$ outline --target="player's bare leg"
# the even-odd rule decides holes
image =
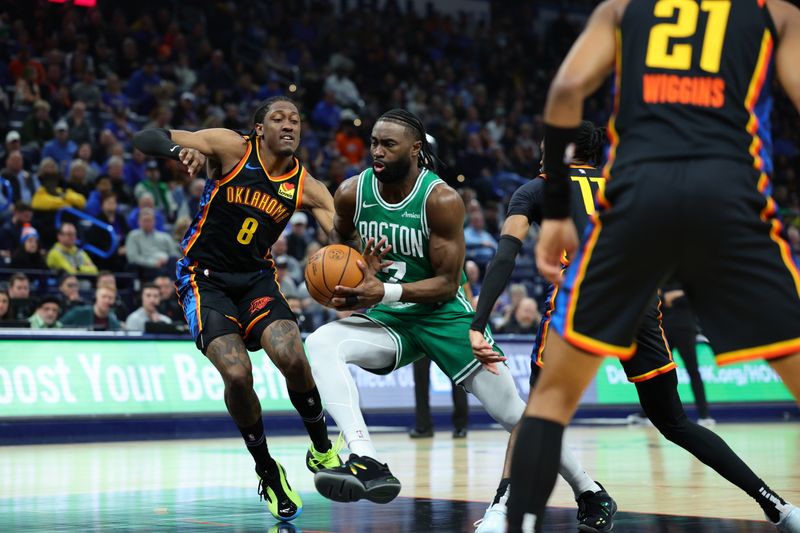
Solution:
[[[342,464],[338,454],[339,446],[333,447],[328,437],[328,432],[321,401],[303,345],[297,324],[290,320],[276,320],[265,329],[260,337],[261,345],[269,357],[285,378],[290,399],[301,418],[312,441],[306,457],[306,465],[313,473],[322,468],[331,468]]]
[[[228,334],[212,339],[205,354],[219,372],[225,385],[224,396],[227,409],[239,429],[256,464],[256,472],[259,477],[259,494],[267,500],[268,508],[275,518],[286,521],[296,518],[302,512],[302,503],[299,497],[288,484],[283,467],[269,455],[263,424],[261,406],[253,385],[252,364],[242,338],[236,334]]]
[[[800,405],[800,354],[794,354],[785,357],[767,360],[769,364],[781,378],[784,384],[794,397],[796,402]]]
[[[508,513],[510,533],[521,532],[524,524],[539,531],[546,503],[552,491],[559,470],[563,431],[577,408],[581,395],[596,374],[602,359],[575,349],[552,330],[549,335],[545,354],[546,364],[530,397],[513,455],[511,484],[515,489],[511,491]]]

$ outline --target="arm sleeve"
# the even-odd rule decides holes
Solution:
[[[486,272],[479,296],[477,309],[470,328],[480,332],[484,331],[490,315],[495,303],[504,289],[514,269],[516,256],[521,247],[521,241],[515,237],[508,235],[502,235],[500,239],[498,249]]]
[[[162,128],[152,128],[141,131],[133,136],[133,146],[149,156],[161,157],[178,160],[181,146],[173,142],[169,131]]]

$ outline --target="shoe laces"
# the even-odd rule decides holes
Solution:
[[[487,509],[483,517],[474,522],[473,526],[477,528],[479,526],[486,520],[489,515],[495,514],[499,514],[503,516],[507,515],[507,507],[503,501],[497,503],[491,504]]]
[[[312,465],[318,468],[321,467],[325,467],[326,463],[328,462],[338,455],[344,444],[343,434],[340,432],[336,440],[326,452],[317,452],[312,443],[310,450],[311,452],[311,461]]]

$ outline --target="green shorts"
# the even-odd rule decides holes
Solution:
[[[459,384],[467,377],[481,366],[479,361],[474,358],[469,338],[469,331],[473,317],[473,313],[447,313],[439,315],[423,315],[395,314],[372,308],[366,315],[359,315],[383,326],[397,344],[396,364],[389,368],[369,371],[378,374],[387,374],[426,356],[432,360],[454,383]],[[504,354],[495,343],[488,325],[483,335],[496,352]]]

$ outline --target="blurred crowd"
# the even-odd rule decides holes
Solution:
[[[409,10],[404,2],[380,2],[381,9],[356,7],[369,2],[332,2],[295,0],[236,2],[102,1],[90,9],[38,0],[22,2],[0,1],[0,199],[0,277],[8,286],[0,295],[0,321],[26,321],[33,327],[83,327],[96,330],[181,331],[183,319],[171,281],[180,241],[197,209],[204,185],[203,176],[193,180],[175,161],[151,160],[130,146],[133,134],[145,127],[188,129],[223,127],[247,133],[252,127],[252,112],[264,98],[284,93],[295,98],[303,114],[303,131],[298,156],[311,173],[332,189],[369,164],[368,137],[376,117],[392,107],[403,107],[419,115],[434,139],[443,178],[460,191],[467,207],[465,233],[468,260],[465,266],[474,295],[479,296],[482,275],[496,248],[507,202],[514,189],[538,173],[543,127],[541,113],[550,78],[578,32],[591,2],[562,3],[544,25],[518,22],[538,20],[549,3],[492,7],[491,18],[440,14],[430,5],[425,13]],[[273,250],[282,287],[306,332],[336,316],[309,299],[302,278],[305,259],[326,242],[312,218],[297,212]],[[778,97],[772,119],[775,160],[774,195],[782,209],[795,255],[800,253],[800,206],[797,177],[800,141],[795,112],[786,97]],[[525,243],[510,287],[502,297],[491,322],[500,332],[533,334],[539,319],[543,283],[533,267],[534,233]],[[610,93],[607,86],[587,102],[586,118],[602,124],[608,117]]]

